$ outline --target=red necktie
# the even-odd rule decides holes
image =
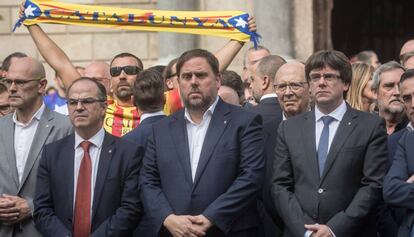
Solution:
[[[91,212],[90,214],[91,206],[91,180],[92,166],[90,157],[89,152],[89,148],[91,144],[89,141],[84,141],[80,144],[84,151],[84,155],[81,162],[78,176],[77,185],[75,205],[74,216],[74,224],[73,229],[74,237],[89,237],[91,230]]]

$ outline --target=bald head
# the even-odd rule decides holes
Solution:
[[[44,66],[37,60],[33,58],[29,57],[25,57],[21,58],[17,58],[10,66],[9,71],[11,73],[19,72],[23,73],[32,79],[42,79],[46,77]]]
[[[279,78],[285,75],[290,75],[298,78],[301,79],[303,78],[306,82],[305,71],[305,65],[302,63],[296,61],[292,61],[286,63],[280,67],[275,76],[275,82],[277,82],[277,78]]]
[[[111,91],[110,90],[110,77],[111,79],[110,72],[110,67],[108,63],[97,61],[98,62],[93,62],[86,67],[84,71],[84,76],[86,77],[95,78],[99,82],[105,86],[107,92]]]
[[[409,52],[414,51],[414,39],[410,39],[412,40],[407,40],[409,41],[405,42],[401,49],[400,54],[401,55],[402,55]]]

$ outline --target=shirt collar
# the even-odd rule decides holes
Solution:
[[[206,116],[210,115],[211,116],[214,112],[214,111],[219,99],[219,96],[216,96],[216,98],[212,105],[208,108],[205,112],[203,116],[203,121],[205,120]],[[185,108],[185,119],[189,122],[193,124],[197,124],[191,119],[191,117],[188,112],[187,108]]]
[[[268,93],[270,94],[266,94],[261,97],[260,100],[261,101],[268,98],[277,98],[277,97],[276,93]]]
[[[409,122],[407,126],[407,128],[409,131],[413,131],[414,129],[414,128],[411,122]]]
[[[17,116],[16,111],[13,113],[13,117],[12,118],[14,123],[19,126],[24,127],[25,127],[32,123],[33,119],[37,119],[35,120],[40,121],[42,115],[44,111],[45,107],[44,103],[43,102],[40,108],[39,108],[29,121],[30,122],[24,123],[23,123],[17,120]]]
[[[140,118],[140,122],[141,122],[146,119],[152,117],[156,116],[165,115],[165,114],[161,109],[160,111],[151,113],[143,113]]]
[[[99,148],[99,150],[102,146],[103,141],[105,133],[105,132],[103,128],[101,128],[96,134],[89,139],[87,140],[90,142],[95,146]],[[75,130],[75,149],[80,146],[80,143],[86,140],[79,136],[77,132]]]
[[[347,108],[345,101],[342,101],[341,105],[336,108],[335,110],[328,114],[325,114],[320,111],[316,105],[315,108],[315,117],[316,121],[318,121],[324,116],[328,116],[326,115],[333,117],[335,120],[340,122],[341,121],[343,117],[346,112]]]

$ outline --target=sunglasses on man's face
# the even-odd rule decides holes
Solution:
[[[122,67],[111,67],[110,69],[110,73],[112,77],[119,76],[123,70],[127,75],[137,75],[142,69],[140,67],[136,66],[124,66]]]

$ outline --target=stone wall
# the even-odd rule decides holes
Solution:
[[[42,27],[47,33],[68,55],[75,65],[84,66],[94,60],[110,61],[115,54],[122,52],[131,52],[143,60],[145,67],[149,67],[158,62],[165,62],[162,57],[169,54],[167,50],[174,46],[164,47],[159,47],[159,39],[159,33],[131,31],[124,31],[112,29],[58,25],[49,25],[43,24]],[[312,4],[307,3],[303,4],[303,0],[294,0],[294,6],[287,9],[264,9],[254,0],[198,0],[194,7],[200,10],[241,10],[251,13],[264,11],[275,12],[293,11],[288,16],[292,18],[292,29],[291,33],[283,37],[284,41],[288,40],[293,46],[293,51],[290,56],[305,59],[313,50],[312,30],[311,26]],[[20,28],[14,33],[10,33],[18,16],[18,0],[0,0],[0,60],[15,51],[20,51],[43,61],[25,27]],[[78,3],[97,4],[118,7],[146,9],[156,9],[160,7],[161,1],[178,1],[181,5],[183,0],[157,0],[136,0],[63,0],[67,2]],[[229,39],[206,36],[195,36],[196,46],[215,52],[227,43]],[[242,67],[242,60],[245,50],[252,45],[248,43],[228,68],[241,73]],[[270,22],[260,22],[259,30],[268,31],[274,25]],[[46,64],[48,80],[53,77],[53,70]],[[277,36],[267,46],[272,49],[274,41],[279,41]],[[271,50],[274,54],[283,53],[276,50]],[[174,33],[163,33],[163,36]],[[294,8],[297,4],[301,8]]]

